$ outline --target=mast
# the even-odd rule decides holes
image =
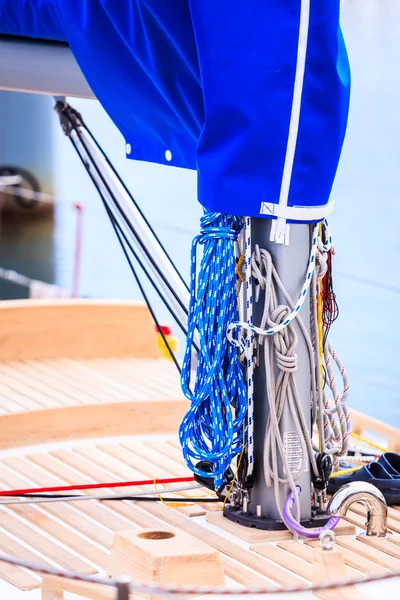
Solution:
[[[256,343],[255,353],[258,366],[254,369],[254,484],[248,491],[248,495],[239,512],[226,507],[225,516],[244,525],[265,529],[275,529],[284,528],[276,501],[273,487],[267,487],[264,475],[265,458],[264,451],[264,440],[270,409],[266,381],[269,376],[265,361],[265,344]],[[252,239],[252,252],[256,245],[267,250],[272,255],[272,260],[287,291],[292,299],[296,300],[304,282],[304,275],[310,252],[310,225],[291,225],[290,245],[278,244],[269,240],[273,221],[269,219],[251,219]],[[310,399],[311,395],[310,360],[306,342],[295,319],[294,324],[298,337],[296,352],[297,358],[297,369],[294,376],[306,422],[308,431],[311,439],[311,420]],[[287,458],[294,471],[299,464],[299,442],[292,416],[286,404],[280,424],[281,435],[284,441]],[[304,473],[298,482],[302,489],[300,500],[300,519],[307,522],[311,519],[311,482],[309,461],[306,456],[307,464]],[[253,301],[253,321],[255,326],[260,326],[264,309],[265,292],[261,290],[257,301]],[[299,313],[304,323],[308,333],[310,333],[310,296],[308,295]],[[281,485],[281,497],[286,499],[290,490],[287,485]],[[252,294],[255,300],[259,284],[253,276]],[[283,305],[288,304],[280,291],[278,294],[278,302]],[[285,476],[282,462],[278,459],[280,476]]]
[[[310,238],[310,226],[297,224],[291,226],[289,245],[277,244],[270,241],[271,220],[252,219],[253,244],[265,248],[271,253],[274,264],[285,287],[292,299],[296,299],[303,284],[305,267],[309,258]],[[273,489],[266,487],[264,476],[264,459],[263,455],[265,430],[269,413],[269,405],[266,384],[267,374],[264,361],[264,345],[259,345],[259,367],[255,371],[254,391],[255,420],[255,479],[248,511],[255,514],[257,505],[262,505],[262,514],[268,519],[281,519],[275,502]],[[311,421],[310,398],[311,393],[310,362],[306,343],[295,320],[294,325],[298,334],[297,351],[297,371],[294,375],[307,425],[311,438]],[[285,405],[281,426],[282,438],[287,441],[285,446],[290,464],[295,468],[299,461],[296,455],[299,447],[292,417]],[[300,497],[301,511],[301,519],[308,520],[311,516],[310,491],[310,466],[307,458],[307,469],[299,482],[303,492]],[[306,300],[299,314],[310,334],[310,298],[308,294]],[[254,321],[257,326],[261,321],[265,294],[261,292],[259,301],[254,304]],[[289,492],[288,486],[283,486],[282,497],[286,498]],[[279,294],[279,303],[286,304],[285,299]]]

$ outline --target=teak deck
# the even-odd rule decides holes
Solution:
[[[54,329],[56,320],[61,318],[65,332],[59,355],[49,346],[48,355],[40,345],[41,334],[36,329],[30,352],[25,347],[19,360],[11,324],[16,322],[17,338],[24,327],[25,311],[35,310],[18,302],[10,322],[0,308],[0,322],[8,323],[8,334],[3,330],[0,371],[0,448],[0,485],[3,489],[190,475],[181,457],[176,431],[187,405],[180,391],[178,378],[171,363],[158,358],[150,320],[139,304],[124,305],[123,319],[130,319],[124,338],[124,332],[108,305],[105,310],[97,305],[99,320],[95,328],[90,324],[85,332],[72,329],[77,308],[65,302],[52,309],[53,321],[49,318],[47,325]],[[275,586],[288,586],[312,581],[313,542],[295,542],[289,532],[270,533],[240,527],[224,519],[220,505],[206,504],[172,507],[160,503],[104,502],[86,501],[72,504],[60,503],[0,507],[0,551],[20,558],[48,563],[83,573],[105,573],[115,531],[169,526],[188,533],[222,553],[225,575],[240,584],[251,585],[270,583]],[[400,568],[400,508],[389,508],[389,527],[393,535],[383,539],[355,535],[365,528],[365,507],[356,505],[337,529],[337,543],[350,575],[379,573]],[[61,590],[69,591],[87,598],[113,599],[113,591],[78,582],[46,577],[43,599],[62,598]],[[41,586],[40,576],[0,562],[0,577],[21,590],[31,590]],[[355,414],[356,431],[374,428],[386,437],[394,447],[396,440],[393,428]],[[124,352],[119,356],[113,343],[107,346],[107,338],[117,327]],[[147,348],[141,343],[135,347],[135,321],[141,333],[150,340]],[[86,335],[83,356],[79,356],[79,345],[74,337]],[[138,488],[116,488],[107,492],[134,493]],[[208,490],[194,490],[189,496],[208,495]],[[90,316],[89,304],[81,301],[77,303]],[[63,319],[63,305],[73,320]],[[43,335],[49,334],[43,319]],[[84,319],[77,319],[80,326],[84,327]]]

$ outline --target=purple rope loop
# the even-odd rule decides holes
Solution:
[[[295,520],[292,514],[292,511],[295,500],[293,493],[291,492],[288,497],[283,508],[283,520],[289,529],[301,536],[305,538],[318,539],[321,533],[328,530],[333,530],[340,520],[340,517],[331,517],[327,523],[323,527],[312,529],[308,529],[304,527]],[[301,486],[296,486],[297,495],[300,495],[301,490]]]

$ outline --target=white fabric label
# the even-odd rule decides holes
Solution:
[[[302,465],[303,455],[299,434],[295,431],[287,432],[286,430],[284,433],[284,448],[289,467],[291,473],[298,473],[300,470]],[[309,465],[307,460],[306,462],[305,471],[309,471]]]

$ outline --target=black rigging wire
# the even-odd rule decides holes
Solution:
[[[154,236],[160,246],[165,254],[184,285],[189,290],[188,286],[182,275],[171,258],[148,220],[123,180],[107,155],[84,121],[80,114],[80,119],[82,123],[82,126],[87,132],[100,152],[115,176],[118,180],[131,200],[137,210]]]
[[[106,495],[97,499],[100,501],[123,501],[130,500],[128,501],[160,502],[195,503],[213,503],[222,501],[219,497],[177,497],[168,497],[155,495],[153,496],[135,496],[129,495],[122,497],[115,497],[110,495]],[[78,498],[87,498],[83,495],[79,494],[72,495],[58,494],[53,495],[45,494],[21,494],[13,495],[9,494],[7,498],[16,499],[30,499],[34,500],[59,499],[60,501]],[[0,504],[12,504],[13,502],[7,502],[1,498]],[[164,492],[154,492],[157,494],[168,492],[168,490],[164,490]],[[87,500],[91,500],[89,496]]]
[[[134,277],[153,319],[167,349],[179,373],[181,373],[181,368],[178,361],[158,320],[154,310],[146,293],[135,268],[133,264],[126,248],[124,245],[123,238],[126,240],[125,235],[115,218],[112,214],[108,206],[105,203],[105,207],[118,240]]]
[[[109,207],[107,201],[94,176],[90,169],[90,165],[83,156],[71,136],[68,136],[77,154],[89,175],[101,199],[116,234],[119,242],[126,258],[137,283],[150,312],[158,330],[168,351],[172,358],[174,363],[180,374],[181,368],[177,359],[160,325],[153,308],[146,293],[145,292],[143,286],[130,258],[121,238],[122,235],[126,243],[151,283],[152,283],[156,290],[157,288],[150,275],[137,255],[129,243]],[[89,157],[93,160],[90,154]]]
[[[122,209],[118,201],[112,191],[109,185],[93,157],[78,127],[72,124],[72,128],[75,132],[78,138],[90,160],[97,174],[116,207],[124,220],[127,226],[135,237],[142,250],[146,255],[150,262],[153,266],[162,280],[184,312],[188,315],[188,309],[181,300],[171,284],[167,279],[159,266],[151,255],[149,251],[140,238],[129,220]],[[175,315],[175,319],[185,334],[187,333],[183,325],[178,320]]]

